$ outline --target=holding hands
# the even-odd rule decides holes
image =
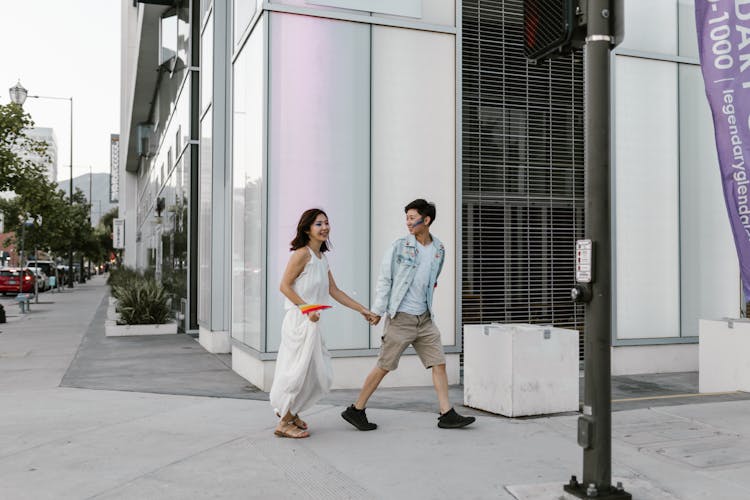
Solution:
[[[361,313],[365,320],[372,325],[377,325],[379,322],[381,317],[377,315],[371,311],[367,310],[362,310]]]

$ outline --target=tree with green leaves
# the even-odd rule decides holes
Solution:
[[[6,105],[0,105],[0,191],[17,191],[26,185],[33,184],[40,176],[44,175],[45,167],[31,159],[35,156],[47,158],[47,142],[34,140],[26,135],[25,131],[33,127],[34,123],[29,114],[25,112],[21,106],[11,103]]]

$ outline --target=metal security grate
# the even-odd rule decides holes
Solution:
[[[583,307],[570,302],[570,290],[574,282],[574,241],[583,236],[584,213],[583,66],[580,52],[534,67],[523,55],[523,0],[468,0],[463,2],[463,102],[463,193],[462,222],[463,258],[462,313],[463,323],[518,322],[553,325],[583,331]]]

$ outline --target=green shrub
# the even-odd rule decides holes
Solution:
[[[170,299],[164,288],[157,282],[152,279],[148,279],[140,277],[125,280],[122,284],[113,286],[113,294],[118,300],[118,310],[120,314],[119,324],[135,325],[140,324],[163,324],[168,322],[171,318]]]
[[[117,295],[119,290],[127,289],[139,282],[139,280],[143,280],[142,275],[136,270],[129,267],[124,266],[112,270],[107,280],[107,284],[109,284],[112,290],[112,295],[117,299],[121,298]]]

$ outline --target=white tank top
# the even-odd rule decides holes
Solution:
[[[329,295],[329,277],[328,279],[329,266],[324,252],[319,259],[310,247],[305,247],[309,250],[311,258],[305,266],[302,272],[296,279],[292,287],[297,294],[308,304],[327,304]],[[297,306],[287,299],[285,301],[285,309],[291,309]]]

